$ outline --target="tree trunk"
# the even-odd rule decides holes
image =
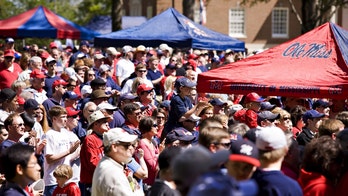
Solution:
[[[112,2],[111,19],[112,17],[112,32],[117,31],[122,29],[122,14],[123,0],[111,0]]]
[[[192,20],[194,20],[194,8],[195,0],[184,0],[182,1],[183,11],[183,15]]]

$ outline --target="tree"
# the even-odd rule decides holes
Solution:
[[[183,15],[192,20],[194,20],[194,10],[195,0],[183,0],[182,3],[183,11]]]
[[[112,32],[117,31],[122,29],[122,14],[123,0],[112,0],[112,9],[111,13],[112,21]]]
[[[336,13],[338,9],[343,7],[348,4],[348,0],[301,0],[302,5],[301,6],[301,15],[294,5],[293,0],[288,0],[291,6],[293,11],[296,15],[297,19],[302,26],[302,33],[305,33],[329,21],[330,21],[331,17]],[[240,5],[253,6],[259,3],[267,3],[271,0],[242,0]]]

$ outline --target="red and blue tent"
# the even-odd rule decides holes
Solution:
[[[256,92],[262,95],[270,95],[283,96],[329,98],[344,99],[348,98],[348,31],[332,23],[326,23],[299,37],[258,54],[237,62],[203,73],[198,75],[198,83],[197,88],[198,92],[202,92],[236,94],[246,94],[250,92]]]
[[[78,25],[58,15],[43,6],[39,6],[35,8],[13,17],[4,20],[0,20],[0,37],[27,38],[47,38],[64,39],[68,38],[73,39],[89,40],[101,34]]]

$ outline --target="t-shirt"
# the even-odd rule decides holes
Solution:
[[[64,196],[62,195],[71,196],[77,196],[81,195],[81,193],[80,189],[77,185],[76,183],[72,182],[66,184],[62,187],[57,186],[52,195],[53,196]]]
[[[18,79],[19,74],[23,71],[17,63],[13,63],[13,71],[11,71],[7,68],[5,66],[3,62],[1,65],[0,63],[0,89],[9,88],[10,88],[13,82]]]

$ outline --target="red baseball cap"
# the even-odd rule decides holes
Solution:
[[[57,44],[55,42],[51,42],[49,45],[49,46],[51,49],[56,48],[58,48]]]
[[[79,110],[76,110],[72,107],[66,107],[67,115],[69,117],[78,115],[80,112]]]
[[[15,56],[15,52],[11,49],[7,49],[9,50],[5,50],[4,53],[4,57],[14,57]]]
[[[46,77],[43,72],[37,69],[36,69],[32,71],[30,75],[31,78],[37,78],[42,79]]]
[[[44,51],[43,51],[40,56],[42,58],[47,59],[50,55],[48,52]]]
[[[245,103],[256,102],[263,102],[265,99],[259,96],[257,93],[253,92],[248,94],[247,94],[245,98]]]
[[[148,84],[142,84],[138,86],[137,90],[137,94],[140,94],[142,92],[151,90],[154,88],[151,86],[146,85]]]
[[[61,85],[65,86],[69,83],[67,82],[66,81],[62,79],[57,79],[59,80],[55,80],[52,85],[52,88],[56,88],[54,87]]]

